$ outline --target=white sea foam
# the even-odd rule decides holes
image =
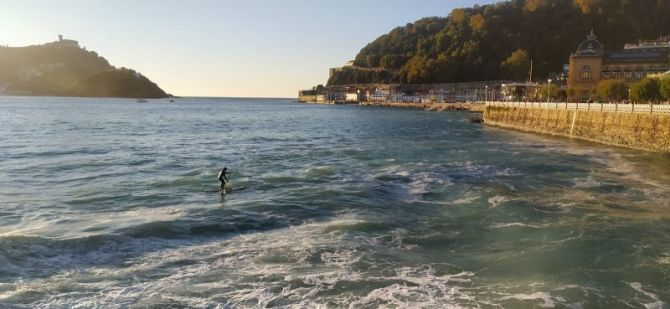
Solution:
[[[95,266],[57,273],[51,277],[16,283],[15,287],[5,289],[0,296],[0,302],[18,294],[39,291],[49,295],[34,307],[64,306],[96,307],[112,303],[120,307],[141,304],[150,304],[156,300],[180,302],[186,306],[201,307],[216,303],[231,307],[264,307],[285,304],[293,308],[367,305],[418,307],[435,306],[456,307],[459,300],[472,299],[462,286],[474,278],[474,273],[439,274],[431,265],[397,266],[374,263],[384,271],[370,272],[359,270],[356,265],[368,262],[375,250],[387,244],[370,242],[363,246],[359,239],[347,237],[346,233],[326,232],[333,226],[354,225],[366,222],[354,217],[343,217],[329,222],[314,223],[262,233],[242,235],[231,239],[192,245],[180,244],[173,249],[169,248],[151,251],[127,261],[125,267]],[[332,298],[322,296],[325,292],[353,282],[374,282],[376,287],[362,294],[348,293]],[[75,284],[87,292],[57,292],[59,284]],[[397,230],[392,241],[401,250],[409,250],[403,243],[403,230]],[[100,278],[92,282],[86,278],[94,278]],[[199,291],[195,295],[188,291]]]
[[[448,202],[448,204],[453,205],[458,205],[469,204],[475,201],[480,199],[482,197],[473,196],[475,197],[465,197]]]
[[[440,276],[435,274],[434,270],[430,267],[422,268],[401,268],[396,270],[396,277],[383,278],[387,280],[399,280],[404,283],[398,283],[375,289],[368,293],[366,296],[351,302],[350,308],[374,306],[385,308],[391,308],[395,307],[406,308],[464,308],[458,303],[472,301],[472,297],[466,292],[459,285],[470,282],[474,274],[467,272]]]
[[[412,180],[409,191],[411,194],[418,195],[425,194],[430,192],[429,187],[432,186],[437,186],[446,187],[454,185],[450,180],[437,178],[435,175],[427,172],[423,172],[412,175]]]
[[[423,195],[431,192],[431,188],[437,188],[453,186],[455,184],[448,177],[442,176],[433,170],[439,169],[439,166],[430,167],[421,166],[423,164],[418,164],[421,168],[420,170],[430,169],[430,172],[416,171],[400,165],[392,165],[382,169],[381,172],[371,176],[376,177],[387,175],[393,175],[407,178],[410,182],[402,187],[411,195]]]
[[[500,168],[496,166],[492,165],[486,165],[478,164],[474,162],[470,161],[453,162],[452,166],[458,167],[456,169],[464,172],[469,175],[477,176],[494,177],[513,176],[517,176],[522,175],[517,171],[510,168]]]
[[[492,225],[491,228],[497,229],[501,229],[513,227],[521,227],[537,229],[543,228],[543,226],[539,225],[526,224],[524,223],[515,222],[513,223],[501,223]]]
[[[542,301],[542,304],[539,304],[540,307],[547,308],[552,308],[556,306],[556,304],[554,300],[550,294],[542,292],[536,292],[532,294],[517,294],[506,296],[501,298],[501,300],[510,300],[514,299],[519,300],[537,300]]]
[[[659,258],[658,263],[664,265],[670,265],[670,252],[665,252],[663,255],[663,257]]]
[[[627,282],[628,285],[635,290],[652,300],[652,302],[643,304],[645,308],[650,309],[661,309],[665,308],[665,302],[661,301],[659,297],[655,294],[644,290],[641,283],[637,282]]]
[[[495,196],[488,199],[488,203],[493,207],[497,207],[509,201],[509,198],[504,196],[498,196]]]
[[[591,175],[584,178],[575,178],[573,179],[574,185],[576,188],[594,188],[598,187],[602,185],[602,183],[595,178],[595,177]]]
[[[38,215],[34,217],[26,218],[19,224],[0,228],[0,237],[15,236],[49,235],[52,238],[69,238],[98,235],[105,230],[115,230],[120,228],[153,222],[162,222],[174,220],[183,217],[190,205],[183,205],[179,207],[143,208],[120,212],[72,212],[50,216]]]

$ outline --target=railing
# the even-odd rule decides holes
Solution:
[[[572,103],[558,102],[554,103],[538,102],[486,102],[486,106],[512,107],[521,108],[551,109],[562,110],[572,110],[595,111],[611,112],[632,113],[663,114],[670,114],[670,104],[617,104],[589,103]]]

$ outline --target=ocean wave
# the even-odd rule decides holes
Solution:
[[[308,178],[318,179],[322,179],[324,177],[333,176],[336,172],[336,170],[334,166],[326,165],[318,165],[314,166],[310,166],[306,171],[305,169],[305,176]]]
[[[641,283],[637,282],[627,282],[628,285],[643,296],[648,298],[652,302],[648,303],[642,303],[643,306],[648,309],[662,309],[666,307],[666,303],[660,299],[658,295],[644,290]]]
[[[74,268],[123,264],[130,259],[155,251],[194,244],[211,242],[218,238],[287,227],[292,222],[284,217],[267,214],[242,214],[228,211],[227,219],[223,222],[219,219],[197,221],[183,219],[143,223],[118,229],[110,234],[95,234],[83,237],[58,239],[34,236],[10,235],[0,237],[0,263],[0,273],[7,277],[39,277],[50,276],[57,272]]]
[[[535,229],[539,229],[544,227],[540,225],[527,224],[518,222],[514,222],[512,223],[500,223],[492,225],[491,228],[496,229],[501,229],[513,227],[530,228]]]
[[[538,306],[545,308],[555,308],[556,304],[553,297],[550,294],[542,292],[537,292],[532,294],[516,294],[503,297],[500,300],[504,301],[509,300],[538,300],[542,302]],[[564,298],[559,300],[564,301]]]
[[[432,305],[457,303],[459,299],[465,301],[470,298],[459,286],[466,285],[473,279],[474,273],[460,271],[445,273],[434,265],[401,266],[377,264],[378,271],[365,271],[383,244],[365,245],[344,234],[328,232],[334,226],[349,226],[361,224],[360,219],[346,217],[322,223],[314,223],[256,234],[245,234],[229,239],[199,244],[173,243],[173,247],[151,250],[126,260],[120,264],[92,264],[71,273],[62,269],[51,277],[16,283],[0,296],[0,301],[26,299],[28,293],[39,291],[40,296],[30,303],[36,307],[45,307],[56,304],[67,306],[76,304],[91,307],[114,303],[119,306],[132,305],[166,305],[200,306],[216,303],[231,307],[273,307],[368,305],[421,304]],[[78,291],[55,293],[52,279],[65,284],[75,284],[86,292]],[[92,276],[103,280],[88,283],[83,279]],[[338,290],[351,291],[336,297],[330,297]],[[148,244],[135,242],[135,247]],[[90,255],[91,259],[101,259]]]
[[[509,201],[509,198],[505,196],[501,196],[498,195],[496,196],[491,197],[488,199],[488,203],[493,207],[497,207]]]

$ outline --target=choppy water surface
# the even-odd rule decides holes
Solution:
[[[139,104],[129,100],[0,97],[0,307],[136,306],[225,308],[246,307],[481,307],[485,308],[594,307],[668,308],[670,293],[670,158],[661,156],[491,128],[469,123],[467,113],[427,113],[415,110],[299,105],[286,100],[181,99],[174,103],[163,101]],[[218,169],[226,164],[232,171],[232,187],[247,188],[224,197],[216,193]]]

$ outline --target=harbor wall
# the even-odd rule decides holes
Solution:
[[[670,114],[664,113],[652,113],[616,112],[596,110],[531,108],[517,106],[513,107],[486,105],[483,118],[486,125],[520,130],[530,132],[554,135],[580,139],[594,142],[655,152],[670,152]]]

